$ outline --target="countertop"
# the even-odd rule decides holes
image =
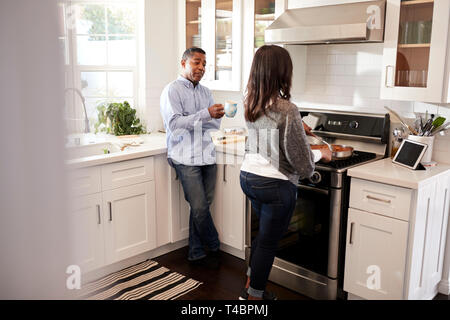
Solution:
[[[386,158],[355,167],[348,170],[348,175],[357,178],[403,187],[412,189],[416,189],[428,183],[430,179],[438,175],[444,174],[450,169],[450,165],[440,164],[425,170],[412,170],[392,163],[392,158]]]
[[[156,132],[151,134],[141,135],[135,139],[140,142],[138,146],[131,146],[122,151],[106,154],[84,157],[65,161],[69,170],[99,165],[145,157],[167,153],[166,137],[166,133]],[[216,147],[216,152],[237,156],[244,156],[245,152],[245,136],[232,136],[228,135],[229,140],[225,144],[217,138],[225,135],[219,130],[211,134],[214,143]],[[92,135],[80,135],[81,139],[81,146],[97,143],[109,142],[119,147],[125,143],[117,137],[110,135]]]

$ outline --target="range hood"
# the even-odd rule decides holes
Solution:
[[[303,8],[287,10],[274,21],[265,31],[265,44],[317,44],[340,43],[379,42],[383,42],[385,16],[386,0],[379,0],[375,1],[370,1]]]

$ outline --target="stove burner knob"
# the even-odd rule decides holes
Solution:
[[[321,182],[322,178],[321,174],[319,173],[320,172],[314,171],[313,175],[309,178],[309,181],[312,183],[316,184],[320,182]]]
[[[357,121],[352,121],[349,123],[349,127],[353,129],[354,129],[358,128],[359,124]]]

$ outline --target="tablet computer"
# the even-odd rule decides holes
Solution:
[[[405,139],[400,146],[395,156],[392,161],[392,162],[400,165],[414,170],[418,167],[423,156],[427,148],[427,144]]]

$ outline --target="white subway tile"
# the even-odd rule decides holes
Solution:
[[[326,65],[308,65],[307,68],[307,75],[325,75],[327,70]]]
[[[328,55],[324,54],[312,54],[308,56],[307,60],[307,64],[312,65],[322,65],[327,64]]]
[[[307,54],[309,55],[320,54],[327,54],[328,52],[328,46],[326,45],[310,45],[312,46],[308,46],[307,50]]]
[[[438,107],[437,105],[420,102],[414,102],[414,112],[419,113],[426,113],[428,110],[428,114],[437,114],[438,112]]]
[[[337,55],[331,54],[332,55],[328,55],[327,58],[327,64],[332,65],[336,64],[337,62],[336,63],[337,59]]]
[[[355,65],[357,62],[357,56],[355,55],[345,54],[347,55],[337,55],[336,64],[341,65]]]
[[[330,75],[345,75],[345,67],[347,66],[341,65],[328,65],[327,72]]]

